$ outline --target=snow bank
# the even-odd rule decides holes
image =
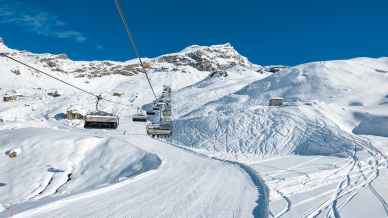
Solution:
[[[128,142],[112,138],[108,138],[88,136],[75,132],[64,131],[42,128],[24,128],[13,130],[4,130],[0,132],[0,148],[2,152],[18,146],[24,151],[13,160],[4,155],[1,156],[0,167],[2,173],[1,178],[5,178],[4,182],[7,186],[0,188],[0,202],[7,204],[19,203],[33,199],[38,199],[55,194],[70,194],[82,192],[104,185],[115,183],[126,178],[157,167],[160,163],[160,159],[155,155],[147,153],[140,149],[130,145]]]

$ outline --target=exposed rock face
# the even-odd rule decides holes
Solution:
[[[224,71],[230,68],[238,65],[258,71],[263,68],[252,64],[244,57],[239,54],[231,45],[227,43],[228,44],[209,46],[191,46],[186,48],[179,52],[160,56],[152,59],[144,58],[143,62],[144,66],[148,72],[155,72],[178,71],[184,73],[190,71],[190,67],[199,71],[208,72],[210,73]],[[33,59],[35,64],[41,67],[54,72],[67,73],[72,74],[78,78],[83,77],[88,78],[101,77],[114,74],[126,76],[130,76],[144,72],[137,60],[133,60],[124,62],[106,61],[72,61],[67,54],[59,54],[55,55],[49,54],[35,54],[25,51],[20,51],[9,49],[4,45],[5,51],[9,54],[16,57],[27,57]],[[0,37],[0,47],[2,41]]]
[[[211,72],[213,73],[209,74],[209,78],[218,78],[227,77],[228,75],[229,74],[225,71],[214,71],[216,72]]]
[[[158,62],[161,63],[165,62],[179,66],[190,66],[200,71],[207,71],[212,72],[220,70],[225,70],[229,68],[233,67],[237,65],[241,65],[247,67],[251,67],[253,66],[246,58],[242,56],[228,43],[227,44],[211,46],[191,46],[185,49],[179,53],[167,55],[162,56],[158,58]]]

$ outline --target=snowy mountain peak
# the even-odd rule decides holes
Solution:
[[[143,58],[145,65],[149,72],[165,72],[169,71],[180,72],[191,72],[198,71],[211,73],[212,72],[228,70],[234,67],[241,67],[247,70],[256,71],[263,68],[249,62],[247,58],[239,54],[229,42],[224,44],[207,46],[192,45],[179,52],[168,54],[153,58]],[[131,76],[141,72],[141,68],[136,59],[123,62],[109,61],[73,61],[65,54],[48,54],[50,53],[37,54],[26,51],[20,51],[8,48],[2,43],[0,43],[0,48],[2,51],[11,52],[14,57],[23,59],[27,58],[29,62],[33,63],[50,71],[54,71],[60,73],[70,73],[77,77],[88,77],[86,78],[100,77],[113,74],[117,74],[127,76]]]
[[[190,46],[177,53],[174,53],[160,56],[158,59],[159,62],[165,62],[175,64],[179,66],[182,65],[188,65],[195,68],[200,71],[207,71],[211,72],[219,70],[225,70],[233,67],[238,65],[251,68],[261,68],[250,63],[247,58],[239,54],[233,47],[229,42],[225,44],[208,46],[202,46],[196,45]]]
[[[198,50],[208,50],[206,51],[213,50],[221,49],[228,50],[232,50],[233,52],[237,52],[231,44],[232,43],[226,42],[228,43],[214,45],[206,46],[196,45],[192,45],[187,47],[182,50],[182,52],[190,52]]]
[[[7,48],[2,37],[0,37],[0,52],[4,52],[5,48],[6,50]]]

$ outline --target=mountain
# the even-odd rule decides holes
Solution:
[[[146,69],[157,95],[161,94],[164,84],[172,87],[173,136],[167,139],[154,139],[146,135],[144,123],[134,123],[130,117],[140,109],[148,109],[154,98],[137,60],[118,61],[73,61],[65,54],[38,54],[9,48],[1,41],[0,51],[96,95],[101,94],[110,101],[100,101],[99,109],[120,116],[120,124],[117,130],[83,129],[83,120],[66,120],[64,114],[70,108],[77,108],[82,114],[95,110],[96,97],[59,82],[4,57],[0,57],[0,96],[16,96],[16,101],[0,102],[0,217],[8,217],[16,213],[15,217],[97,217],[118,216],[141,217],[264,217],[270,214],[274,217],[333,216],[340,210],[352,217],[362,217],[360,203],[372,208],[384,204],[386,181],[388,129],[388,58],[359,58],[308,63],[296,66],[273,65],[269,66],[256,65],[240,54],[229,44],[206,46],[191,46],[175,53],[144,59]],[[274,97],[283,101],[282,106],[269,106],[269,100]],[[375,209],[372,217],[380,217],[384,210]],[[56,97],[48,94],[56,91],[60,95]]]

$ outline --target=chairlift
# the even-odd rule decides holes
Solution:
[[[151,110],[145,112],[147,113],[145,114],[150,115],[155,115],[156,114],[155,111]]]
[[[171,110],[163,110],[162,112],[162,116],[165,117],[171,117],[172,115]]]
[[[93,112],[86,114],[85,119],[84,128],[102,128],[115,129],[118,127],[119,123],[119,117],[116,115],[102,111],[97,111]]]
[[[160,102],[155,105],[159,108],[163,108],[161,109],[168,107],[169,105],[169,103],[167,102]]]
[[[96,106],[96,110],[97,111],[86,114],[85,117],[84,128],[100,128],[115,129],[118,127],[119,123],[119,118],[118,116],[111,113],[106,112],[98,110],[98,104],[101,99],[102,101],[102,96],[98,94],[97,99]]]
[[[164,122],[160,123],[150,123],[146,125],[146,129],[147,135],[151,135],[153,137],[167,137],[171,136],[172,132],[172,126],[171,122]]]
[[[146,121],[146,116],[142,113],[137,113],[132,116],[132,121],[137,122],[146,122],[147,120]]]

